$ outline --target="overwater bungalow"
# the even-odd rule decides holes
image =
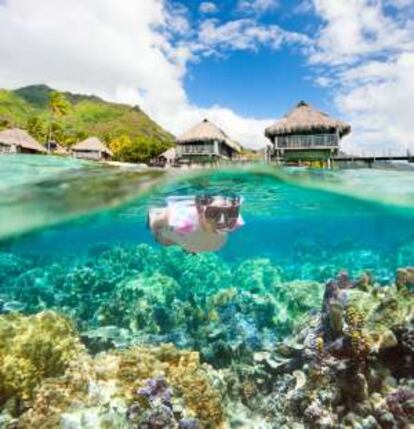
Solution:
[[[38,142],[25,131],[21,129],[17,128],[10,129],[4,130],[0,132],[0,153],[27,153],[32,154],[47,153],[47,149]]]
[[[200,163],[207,162],[216,162],[220,160],[230,160],[236,158],[241,151],[240,145],[229,138],[225,132],[205,118],[201,123],[195,126],[185,133],[176,139],[177,147],[177,156],[182,160],[186,160],[190,162]]]
[[[109,160],[113,155],[112,153],[101,140],[96,137],[90,137],[78,143],[72,147],[72,153],[74,157],[79,159],[96,160]]]
[[[330,163],[330,160],[338,154],[340,142],[342,138],[351,132],[351,126],[343,121],[332,118],[325,113],[317,110],[302,100],[292,111],[265,130],[265,136],[269,138],[273,145],[273,157],[278,161],[299,163],[313,161],[318,161]]]

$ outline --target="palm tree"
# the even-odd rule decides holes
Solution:
[[[52,113],[53,114],[58,117],[66,115],[70,110],[71,106],[70,102],[69,101],[65,96],[65,95],[57,91],[54,91],[50,93],[49,98],[49,107]]]
[[[69,100],[65,96],[65,95],[57,91],[54,91],[49,94],[49,109],[51,113],[51,118],[49,127],[48,140],[47,147],[48,145],[48,151],[50,151],[50,142],[52,137],[52,133],[53,123],[57,118],[67,115],[71,109],[71,104]]]

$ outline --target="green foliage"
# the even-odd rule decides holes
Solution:
[[[13,91],[0,90],[0,129],[12,126],[16,126],[27,129],[32,136],[43,142],[48,138],[68,147],[89,136],[96,136],[108,144],[111,148],[115,146],[115,159],[128,162],[147,162],[173,145],[173,136],[164,130],[137,107],[107,102],[98,97],[56,92],[44,85],[37,85],[23,88]]]
[[[61,93],[56,91],[50,92],[49,107],[53,115],[57,117],[64,116],[68,114],[70,112],[71,108],[71,104],[64,94]]]
[[[128,135],[123,134],[119,137],[112,140],[109,145],[114,154],[115,159],[121,161],[125,161],[143,163],[147,162],[171,147],[170,143],[144,136],[138,136],[131,140]]]
[[[50,94],[51,90],[48,86],[44,85],[32,85],[15,90],[14,94],[24,100],[31,105],[36,108],[47,109],[49,104],[50,98]]]
[[[30,135],[40,142],[42,142],[46,141],[47,135],[47,125],[46,121],[42,118],[38,116],[32,116],[27,120],[26,129]]]
[[[23,99],[18,96],[11,91],[4,90],[0,89],[0,129],[3,128],[19,125],[24,126],[26,123],[28,118],[35,113],[35,111],[32,106]]]
[[[113,139],[109,142],[109,147],[110,149],[113,153],[116,158],[121,158],[122,156],[128,149],[132,144],[132,142],[129,136],[125,134],[120,135],[120,136]]]
[[[50,124],[50,130],[49,128],[50,136],[50,140],[55,141],[63,146],[69,147],[81,140],[85,139],[88,135],[86,132],[79,130],[74,127],[70,125],[63,125],[59,122],[55,121]]]
[[[11,125],[9,121],[8,122],[7,118],[0,117],[0,130],[2,130],[10,127]]]

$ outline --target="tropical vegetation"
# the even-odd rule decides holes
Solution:
[[[34,85],[12,91],[0,89],[0,129],[11,127],[18,127],[26,129],[31,135],[44,145],[51,141],[58,143],[63,146],[69,148],[80,140],[93,135],[98,137],[107,144],[114,154],[116,160],[131,162],[146,162],[158,155],[173,145],[173,136],[162,128],[147,115],[139,107],[107,102],[95,96],[80,95],[67,92],[63,93],[54,90],[44,85]]]

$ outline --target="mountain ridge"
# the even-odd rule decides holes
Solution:
[[[0,89],[0,129],[11,127],[17,127],[25,129],[44,145],[52,131],[53,139],[64,146],[70,147],[78,141],[89,136],[96,136],[103,140],[108,146],[112,145],[118,149],[117,159],[121,160],[142,162],[151,156],[155,156],[174,144],[174,136],[164,129],[146,114],[140,107],[106,101],[97,96],[73,93],[66,91],[61,93],[69,103],[70,108],[67,114],[55,118],[51,113],[49,107],[50,95],[56,90],[44,84],[26,86],[13,90]]]

